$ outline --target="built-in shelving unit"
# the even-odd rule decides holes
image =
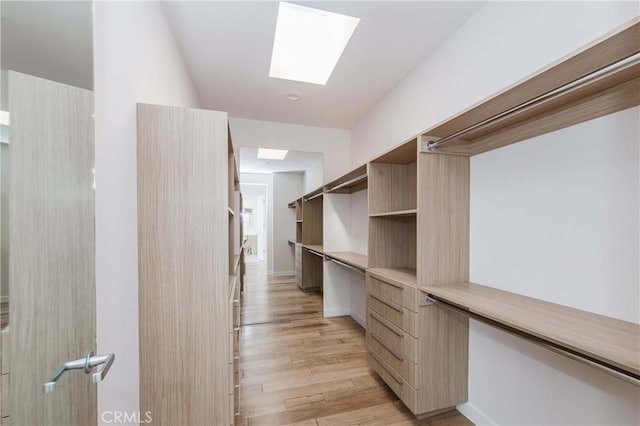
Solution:
[[[472,156],[638,105],[640,101],[640,42],[640,25],[637,20],[615,32],[586,46],[445,121],[421,133],[422,150],[427,150],[429,142],[446,138],[447,142],[434,148],[436,152],[458,154]]]
[[[418,304],[418,283],[440,284],[454,277],[468,277],[468,158],[419,153],[418,138],[413,138],[369,162],[368,174],[369,228],[368,268],[366,274],[367,334],[367,357],[370,365],[414,414],[432,413],[448,409],[467,400],[467,353],[468,319],[459,313],[423,307]],[[467,186],[462,185],[457,193],[449,193],[450,181],[463,182],[467,178]],[[442,258],[440,250],[448,255],[455,254],[460,257],[454,259]]]
[[[368,196],[369,218],[369,267],[406,268],[416,269],[416,248],[417,184],[417,159],[418,153],[417,140],[413,139],[378,157],[369,164],[369,191]]]
[[[366,241],[368,217],[367,204],[368,174],[368,164],[363,164],[324,185],[324,214],[325,226],[332,231],[325,234],[324,294],[323,301],[324,315],[328,317],[344,315],[350,315],[363,326],[367,323],[364,302],[365,285],[364,273],[368,265]]]
[[[206,110],[143,104],[139,104],[137,114],[138,137],[137,142],[139,300],[140,322],[140,357],[145,360],[140,366],[140,407],[146,412],[152,412],[156,421],[168,424],[201,424],[232,425],[239,411],[239,326],[241,281],[244,271],[242,248],[242,198],[239,189],[237,166],[226,113]],[[175,402],[189,400],[188,405]]]
[[[425,302],[427,296],[438,304],[442,304],[446,307],[461,310],[477,319],[488,323],[552,348],[580,355],[596,363],[608,373],[624,378],[615,372],[621,371],[638,382],[640,378],[640,358],[638,352],[640,345],[640,325],[521,295],[469,282],[441,286],[421,288]]]
[[[301,232],[300,260],[299,267],[300,271],[299,275],[298,286],[304,291],[322,291],[323,287],[323,250],[322,246],[323,242],[323,192],[321,187],[301,197],[300,201]]]

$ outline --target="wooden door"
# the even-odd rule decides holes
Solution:
[[[82,370],[67,371],[59,380],[51,394],[43,393],[43,385],[63,362],[82,358],[95,347],[94,206],[93,171],[94,157],[93,92],[15,72],[9,72],[10,150],[9,181],[9,262],[10,302],[9,311],[10,353],[10,423],[17,425],[90,425],[96,423],[96,386]]]

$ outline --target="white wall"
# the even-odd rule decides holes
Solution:
[[[305,152],[316,152],[324,154],[324,161],[323,172],[324,182],[320,182],[316,187],[337,177],[348,171],[350,167],[350,132],[346,130],[316,127],[236,118],[230,117],[230,125],[235,147],[258,147],[280,149]]]
[[[274,257],[274,221],[273,208],[274,192],[273,188],[274,180],[272,174],[246,173],[240,173],[239,177],[241,184],[259,184],[266,185],[267,236],[267,268],[269,273],[273,273]],[[253,210],[255,215],[257,210]]]
[[[144,2],[128,3],[95,2],[94,49],[96,116],[95,124],[96,134],[95,159],[96,177],[96,251],[97,347],[98,353],[116,353],[116,359],[107,379],[98,386],[98,423],[103,424],[100,413],[108,410],[134,413],[139,410],[138,284],[137,261],[136,152],[136,102],[143,102],[184,106],[199,106],[198,98],[159,4]]]
[[[638,263],[640,256],[639,166],[640,108],[636,107],[474,157],[471,166],[471,281],[637,323],[640,318],[640,275]],[[553,353],[547,353],[519,339],[472,321],[470,331],[469,409],[476,408],[496,424],[525,424],[640,425],[640,388],[631,385]]]
[[[305,194],[315,190],[322,186],[326,182],[328,182],[328,180],[325,181],[323,177],[323,172],[325,161],[323,156],[315,161],[305,170],[304,175],[304,192]]]
[[[471,279],[486,284],[638,322],[638,156],[637,145],[638,109],[617,114],[472,158],[472,190]],[[637,3],[490,2],[485,5],[435,52],[427,58],[352,129],[352,163],[353,167],[524,77],[639,15]],[[640,416],[637,403],[640,394],[637,388],[473,321],[470,330],[469,403],[458,407],[477,424],[639,424]]]
[[[639,14],[637,2],[518,2],[507,2],[488,2],[388,94],[351,129],[351,165],[355,167],[409,138],[493,94],[623,24]]]
[[[295,241],[296,237],[295,221],[296,219],[296,209],[287,208],[288,203],[298,198],[303,193],[303,174],[299,172],[283,172],[281,173],[273,173],[273,188],[274,198],[273,207],[274,227],[273,231],[274,239],[273,243],[274,255],[274,275],[295,275],[294,251],[293,246],[288,245],[288,240]]]

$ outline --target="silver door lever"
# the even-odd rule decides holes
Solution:
[[[83,369],[86,374],[90,374],[93,367],[100,366],[92,375],[92,382],[97,384],[103,380],[113,363],[115,358],[115,354],[111,353],[112,354],[94,356],[93,352],[89,351],[85,358],[69,361],[61,364],[55,373],[44,385],[44,392],[45,394],[53,392],[55,384],[59,378],[63,375],[63,373],[69,370]]]

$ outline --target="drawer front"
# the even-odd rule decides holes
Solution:
[[[419,366],[408,359],[405,355],[394,349],[389,347],[383,342],[379,340],[375,334],[367,333],[366,340],[367,350],[373,350],[377,356],[381,359],[403,378],[408,383],[416,390],[418,387],[418,380],[417,375]]]
[[[367,306],[381,316],[399,327],[412,336],[417,337],[416,332],[416,323],[418,314],[404,307],[381,296],[373,294],[368,294],[367,301]]]
[[[385,382],[403,402],[408,407],[411,412],[416,413],[417,401],[417,391],[381,359],[374,351],[367,348],[367,358],[368,364]]]
[[[379,296],[389,300],[407,308],[414,312],[417,312],[417,289],[413,287],[397,283],[388,282],[373,276],[369,273],[367,273],[367,290],[369,294]]]
[[[407,357],[411,362],[418,363],[418,358],[417,353],[418,349],[417,340],[392,323],[384,319],[380,315],[369,309],[367,323],[367,334],[371,334],[375,335],[376,339],[384,344],[388,347],[401,353]]]

